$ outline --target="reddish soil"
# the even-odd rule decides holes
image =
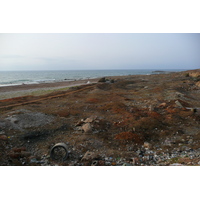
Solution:
[[[199,70],[167,74],[147,75],[141,75],[117,77],[106,77],[107,82],[98,82],[95,79],[92,84],[87,84],[56,91],[40,96],[28,96],[5,99],[0,101],[0,165],[73,165],[77,166],[88,165],[171,165],[200,165],[200,159],[200,88],[197,83],[200,81]],[[61,142],[67,144],[69,156],[65,161],[56,161],[50,157],[50,150],[55,144]],[[47,84],[39,85],[28,85],[0,88],[0,92],[16,91],[47,87],[59,87],[67,83],[54,83],[54,85]]]

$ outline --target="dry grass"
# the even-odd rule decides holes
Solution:
[[[131,80],[125,79],[117,80],[113,83],[97,83],[94,87],[74,93],[57,97],[53,99],[47,99],[40,102],[19,107],[13,108],[15,110],[22,108],[34,111],[42,112],[46,114],[56,116],[56,120],[53,125],[49,125],[45,127],[40,127],[40,132],[52,130],[52,134],[43,140],[34,142],[39,145],[34,147],[44,154],[51,145],[61,141],[69,143],[70,148],[74,148],[73,152],[78,158],[88,150],[93,151],[98,150],[101,155],[127,156],[127,159],[133,156],[133,152],[142,146],[146,141],[152,144],[153,148],[158,143],[164,151],[167,147],[161,144],[166,138],[171,138],[175,135],[180,137],[172,144],[177,147],[177,143],[181,143],[183,139],[187,140],[186,133],[195,132],[199,128],[200,117],[198,113],[194,113],[188,110],[179,107],[174,103],[178,99],[184,106],[188,104],[186,98],[176,97],[176,89],[180,89],[183,83],[182,79],[172,75],[167,75],[165,80],[164,76],[149,76]],[[97,116],[96,120],[91,122],[92,132],[88,135],[80,130],[75,124],[92,116]],[[11,99],[0,104],[18,103],[22,101],[27,100],[32,97],[23,97],[21,98]],[[187,93],[188,97],[191,89],[190,83],[194,85],[188,78],[185,88],[188,89]],[[195,96],[189,100],[190,105],[198,105],[198,101]],[[70,125],[68,131],[61,127],[66,124]],[[50,95],[64,94],[64,91],[58,91]],[[68,90],[68,92],[73,91],[83,87],[76,87]],[[194,140],[199,142],[199,135],[194,135]],[[1,111],[5,117],[8,112]],[[198,148],[198,143],[192,146]],[[192,130],[193,126],[198,128]],[[162,102],[164,106],[159,106]],[[131,147],[131,152],[127,149]],[[187,131],[183,131],[186,127]],[[184,88],[183,92],[187,91]],[[42,97],[48,97],[48,95]],[[58,122],[60,123],[58,128]]]
[[[86,103],[90,103],[94,104],[99,103],[99,99],[95,98],[88,98],[86,101]]]
[[[119,140],[127,142],[131,141],[135,143],[136,144],[142,144],[143,142],[142,137],[139,135],[135,133],[131,132],[122,132],[118,134],[115,136],[116,141],[117,140]]]

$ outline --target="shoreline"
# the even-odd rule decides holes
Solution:
[[[82,80],[70,81],[66,81],[50,83],[29,84],[17,85],[0,87],[0,100],[1,100],[18,97],[31,95],[36,96],[43,95],[41,94],[46,94],[52,92],[56,90],[62,90],[68,89],[71,87],[79,86],[81,85],[85,85],[89,83],[97,83],[99,79],[100,78],[97,78],[93,79]]]
[[[98,77],[99,78],[84,79],[80,80],[64,81],[43,83],[33,84],[11,85],[13,86],[0,86],[0,100],[3,100],[17,97],[28,96],[39,96],[41,95],[50,93],[57,90],[66,90],[72,87],[76,86],[85,85],[89,83],[96,83],[100,80],[101,76],[100,78]],[[147,75],[141,74],[129,75],[109,76],[105,76],[105,78],[112,79],[123,79],[129,77],[134,77],[143,78],[149,76],[166,75],[171,73],[155,74],[157,73],[153,74],[145,74]],[[182,73],[191,72],[195,70],[186,70],[188,71],[184,71],[176,72],[177,73]]]
[[[57,90],[65,90],[70,88],[71,87],[79,86],[88,84],[97,83],[101,78],[102,77],[98,78],[95,78],[69,81],[51,82],[47,83],[29,84],[16,85],[8,86],[0,86],[0,100],[10,99],[12,98],[26,96],[38,96],[50,93]],[[147,74],[145,75],[139,74],[137,75],[130,75],[110,76],[105,76],[105,78],[112,79],[118,79],[130,77],[144,77],[153,75],[155,74]]]
[[[180,72],[180,70],[167,70],[167,69],[160,71],[162,70],[156,70],[152,69],[150,70],[146,69],[148,70],[139,70],[135,70],[134,69],[135,73],[132,73],[132,70],[127,70],[127,73],[122,73],[126,70],[116,70],[118,71],[122,71],[119,73],[103,73],[97,74],[99,73],[93,74],[89,74],[87,77],[87,74],[83,74],[85,75],[81,77],[79,77],[79,73],[75,78],[75,74],[71,74],[70,77],[64,77],[61,73],[58,79],[58,74],[54,76],[50,77],[42,77],[38,78],[40,80],[34,80],[30,79],[26,80],[27,78],[21,78],[24,76],[22,75],[20,79],[26,79],[24,80],[12,80],[12,78],[11,76],[11,80],[7,81],[3,79],[8,75],[5,74],[2,78],[0,73],[0,79],[4,80],[2,81],[4,82],[0,83],[0,88],[3,87],[8,87],[25,85],[29,85],[44,84],[48,83],[48,84],[52,83],[52,84],[56,83],[65,82],[80,81],[84,81],[92,79],[99,79],[103,77],[120,76],[120,77],[134,75],[150,75],[163,73],[164,74],[174,72]],[[140,71],[145,71],[145,73],[144,73]],[[100,71],[98,70],[93,70],[96,71]],[[106,70],[101,70],[104,71]],[[37,73],[36,76],[37,77]]]

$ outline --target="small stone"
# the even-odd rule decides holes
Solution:
[[[98,118],[96,117],[98,116],[92,116],[88,118],[83,122],[87,123],[91,123]]]
[[[0,135],[4,135],[6,133],[4,131],[0,131]]]
[[[182,166],[182,164],[178,163],[174,163],[169,166]]]
[[[74,126],[80,126],[85,123],[83,122],[85,121],[80,120],[82,121],[76,122],[78,123]]]
[[[93,152],[87,151],[81,160],[81,161],[85,161],[92,160],[96,157],[96,154]]]
[[[135,158],[131,158],[131,164],[134,165],[136,164],[136,162]]]
[[[133,166],[129,163],[125,163],[121,166]]]
[[[151,146],[151,144],[147,142],[144,142],[144,146],[143,144],[144,148],[145,148],[149,149]]]
[[[183,108],[183,106],[178,100],[174,102],[176,103],[175,104],[180,107]]]
[[[105,163],[106,166],[110,166],[111,164],[111,162],[107,161]]]
[[[165,101],[164,103],[162,103],[157,107],[161,108],[159,107],[165,107],[166,105]]]
[[[189,139],[188,144],[192,144],[193,143],[193,139]]]
[[[191,108],[191,111],[194,113],[198,112],[197,111],[197,109],[195,108]]]
[[[87,133],[92,132],[92,128],[90,124],[91,123],[87,123],[83,125],[82,128],[85,133]]]
[[[0,140],[7,141],[8,139],[9,138],[5,135],[0,135]]]
[[[153,111],[154,109],[154,108],[151,104],[149,107],[149,111]]]
[[[93,120],[92,118],[87,118],[84,122],[86,123],[90,123],[94,121]]]

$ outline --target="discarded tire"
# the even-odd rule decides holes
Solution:
[[[52,147],[50,153],[50,157],[55,160],[59,161],[63,161],[67,159],[68,155],[67,146],[65,143],[58,143]]]
[[[94,160],[91,165],[92,166],[97,166],[98,165],[98,161],[96,160]]]

